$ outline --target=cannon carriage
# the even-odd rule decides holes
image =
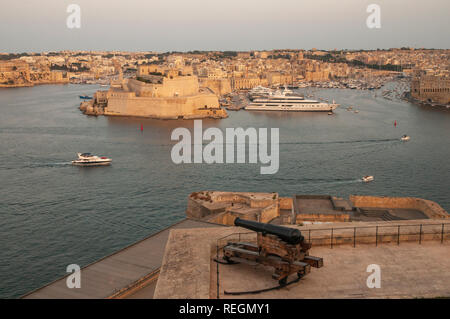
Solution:
[[[242,242],[229,242],[223,249],[223,259],[228,263],[235,263],[237,259],[246,262],[255,262],[267,266],[272,266],[275,270],[271,277],[278,281],[280,286],[287,285],[287,278],[292,274],[296,273],[299,279],[308,273],[311,267],[319,268],[323,266],[323,259],[319,257],[310,256],[309,251],[311,244],[306,242],[300,231],[297,229],[252,221],[236,218],[233,224],[257,232],[257,244]]]

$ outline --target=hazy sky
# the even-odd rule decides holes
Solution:
[[[372,49],[408,46],[434,48],[450,48],[450,0],[258,0],[66,0],[41,0],[37,1],[15,0],[1,0],[0,23],[0,52],[34,52],[69,49],[96,50],[160,51],[217,50],[255,50],[280,48],[359,49]],[[366,25],[366,20],[370,13],[366,12],[367,6],[373,3],[381,6],[381,29],[369,29]],[[67,29],[66,20],[69,15],[66,11],[69,4],[78,4],[81,8],[81,29]]]

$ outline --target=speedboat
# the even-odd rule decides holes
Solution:
[[[84,96],[82,95],[79,96],[80,99],[89,100],[93,99],[93,97],[85,95]]]
[[[112,160],[108,158],[103,156],[101,157],[94,155],[90,153],[78,153],[78,159],[73,161],[72,160],[72,165],[81,166],[103,166],[110,165],[112,161]]]
[[[372,176],[363,176],[362,179],[363,182],[369,182],[374,180],[374,177]]]
[[[410,139],[411,138],[407,135],[403,135],[401,138],[401,141],[409,141]]]

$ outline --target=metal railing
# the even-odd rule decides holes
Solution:
[[[427,235],[431,235],[436,238],[437,236],[442,244],[443,243],[447,234],[450,234],[450,231],[445,230],[446,223],[437,223],[429,224],[415,224],[381,225],[365,226],[343,227],[337,227],[314,229],[307,229],[308,234],[307,239],[313,246],[315,241],[319,241],[323,242],[328,236],[331,249],[334,245],[347,244],[347,242],[352,242],[354,248],[358,242],[358,239],[368,239],[373,238],[376,247],[384,242],[391,243],[393,240],[386,240],[387,237],[391,239],[395,236],[397,245],[400,245],[402,235],[403,236],[409,239],[402,241],[412,242],[411,237],[417,236],[417,241],[420,245]],[[382,232],[382,230],[395,228],[395,231],[387,232]],[[357,230],[369,230],[364,234],[358,233]],[[369,244],[371,240],[367,240],[361,244]],[[321,233],[321,236],[314,236],[314,233]],[[343,232],[348,231],[344,234],[337,234],[336,232]],[[402,232],[402,230],[409,229],[407,232]],[[417,230],[411,231],[411,228],[416,228]],[[374,232],[370,234],[370,230],[374,230]]]

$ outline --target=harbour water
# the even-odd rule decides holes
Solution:
[[[170,152],[174,143],[170,139],[172,129],[179,127],[193,128],[193,121],[165,121],[129,118],[85,117],[77,108],[80,95],[91,95],[100,87],[95,85],[57,85],[0,90],[0,298],[14,298],[64,275],[68,264],[83,266],[174,223],[183,218],[188,194],[201,190],[220,190],[277,192],[285,196],[296,194],[328,194],[342,196],[354,194],[421,197],[435,201],[450,212],[450,114],[448,110],[430,109],[394,99],[384,99],[380,90],[366,91],[335,89],[298,89],[341,104],[333,116],[326,113],[229,112],[230,117],[222,120],[203,120],[203,127],[217,127],[223,130],[228,127],[278,127],[280,134],[280,168],[276,175],[260,175],[260,164],[188,164],[176,165],[171,161]],[[79,151],[112,157],[114,163],[109,167],[86,168],[69,165]],[[361,183],[363,175],[374,175],[375,182]],[[399,141],[404,133],[412,137],[408,143]],[[360,113],[345,110],[348,105]]]

